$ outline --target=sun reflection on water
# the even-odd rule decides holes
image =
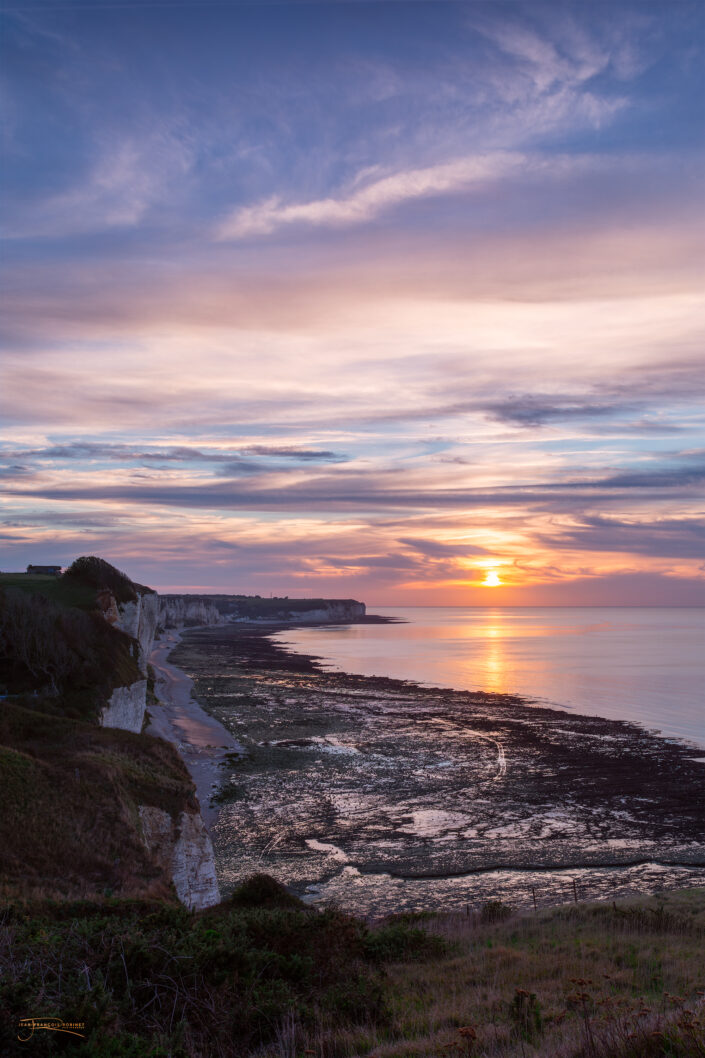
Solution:
[[[493,616],[493,621],[482,628],[481,639],[484,645],[484,651],[483,666],[486,674],[484,683],[487,690],[498,693],[504,693],[506,688],[506,665],[505,661],[503,637],[504,630],[499,619]]]

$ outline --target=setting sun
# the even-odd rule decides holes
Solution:
[[[498,586],[502,584],[502,582],[499,577],[495,571],[488,571],[485,579],[483,583],[484,586]]]

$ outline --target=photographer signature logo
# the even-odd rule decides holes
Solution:
[[[85,1034],[79,1030],[85,1030],[85,1022],[66,1022],[58,1018],[44,1017],[28,1017],[19,1019],[18,1034],[18,1041],[27,1042],[32,1038],[36,1030],[41,1030],[66,1033],[85,1038]]]

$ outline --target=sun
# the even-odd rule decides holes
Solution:
[[[483,583],[483,586],[489,586],[494,587],[503,584],[496,572],[492,570],[487,572],[486,577]]]

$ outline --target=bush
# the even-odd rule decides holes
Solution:
[[[516,989],[514,997],[509,1007],[509,1014],[516,1033],[520,1038],[532,1042],[542,1033],[542,1016],[539,1002],[535,993],[531,993],[524,989]]]
[[[64,572],[63,577],[75,580],[92,588],[97,591],[107,589],[111,591],[118,603],[136,602],[138,594],[153,593],[153,589],[136,584],[125,574],[104,560],[96,556],[82,556],[74,561],[70,567]]]
[[[480,911],[480,921],[487,924],[503,922],[510,918],[513,913],[513,909],[508,905],[504,904],[501,900],[492,900],[484,903]]]
[[[134,682],[140,676],[130,638],[108,624],[97,614],[55,604],[40,594],[31,595],[19,590],[9,589],[0,593],[0,679],[14,693],[39,694],[46,700],[35,703],[46,710],[48,699],[61,699],[61,713],[74,717],[96,716],[99,708],[117,686]]]
[[[261,908],[266,907],[291,908],[304,909],[303,903],[289,892],[282,884],[272,877],[263,873],[250,876],[234,891],[230,898],[231,905],[237,907]]]
[[[274,1040],[283,1021],[295,1010],[297,1023],[312,1032],[321,1022],[340,1025],[386,1018],[381,974],[365,963],[362,942],[365,926],[335,910],[320,912],[290,908],[234,907],[230,902],[194,915],[176,907],[132,901],[109,901],[104,904],[72,904],[70,909],[36,907],[33,913],[12,906],[0,930],[0,1053],[13,1056],[28,1053],[15,1038],[17,1021],[28,1012],[86,1022],[87,1040],[76,1052],[107,1058],[138,1058],[210,1054],[236,1058]],[[257,891],[279,892],[278,882],[268,888],[258,875]]]
[[[373,962],[396,961],[414,961],[442,957],[448,950],[446,942],[440,937],[403,922],[391,922],[369,932],[364,941],[365,956]]]

